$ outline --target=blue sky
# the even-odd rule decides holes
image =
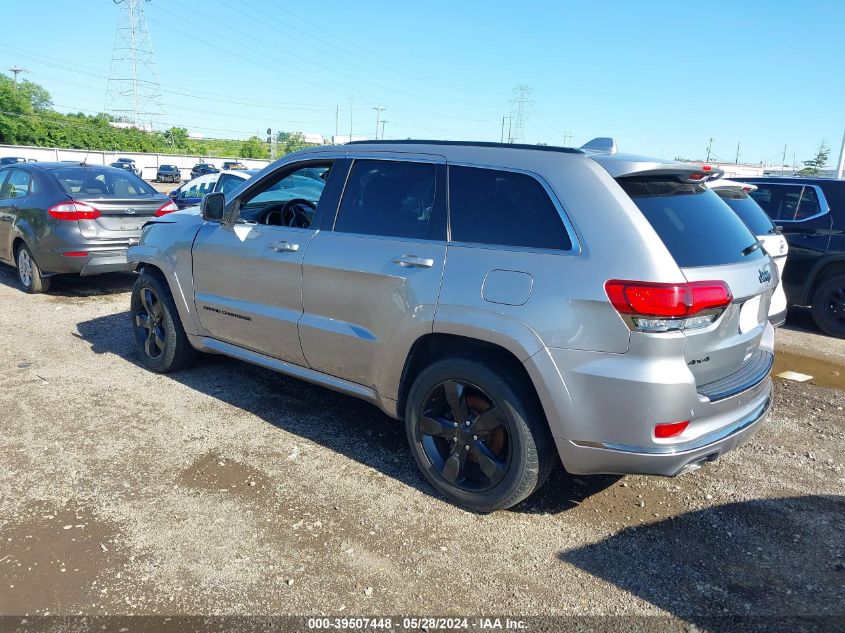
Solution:
[[[511,113],[514,86],[527,83],[532,88],[525,132],[526,143],[580,144],[595,136],[614,135],[623,151],[670,157],[702,158],[712,136],[714,158],[733,161],[739,141],[742,162],[778,162],[787,144],[787,162],[809,158],[823,138],[832,149],[830,163],[835,162],[845,126],[845,2],[639,2],[428,0],[421,2],[376,0],[301,2],[258,0],[153,0],[144,8],[163,88],[167,123],[215,137],[242,138],[269,128],[334,134],[336,106],[340,108],[340,134],[349,134],[351,109],[353,134],[374,135],[377,105],[383,105],[386,138],[432,138],[500,140],[502,117]],[[4,35],[0,44],[1,68],[19,64],[31,71],[25,77],[46,86],[59,110],[102,111],[118,12],[112,0],[34,0],[4,5]]]

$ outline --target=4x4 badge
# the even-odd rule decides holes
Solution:
[[[767,283],[771,281],[771,274],[768,269],[764,268],[759,270],[758,277],[761,284]]]

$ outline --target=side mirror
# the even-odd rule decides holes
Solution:
[[[218,192],[208,194],[203,197],[200,204],[201,216],[206,220],[216,222],[223,222],[225,215],[225,198],[224,194]]]
[[[179,194],[179,190],[177,189],[173,189],[175,190],[171,190],[168,194],[168,197],[173,198],[179,197],[178,196]]]

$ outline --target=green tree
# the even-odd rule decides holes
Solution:
[[[814,176],[818,175],[818,172],[826,166],[829,157],[830,149],[824,140],[822,140],[817,150],[816,154],[813,158],[803,161],[804,168],[800,170],[800,174]]]
[[[282,154],[288,154],[310,146],[309,144],[305,143],[303,134],[299,132],[288,134],[288,135],[282,147]]]
[[[172,127],[164,132],[162,135],[165,142],[169,148],[183,150],[187,148],[188,144],[188,133],[186,128],[176,127]]]
[[[239,151],[239,156],[245,158],[255,158],[262,159],[267,157],[268,152],[264,143],[256,136],[252,136],[241,144],[241,147]]]

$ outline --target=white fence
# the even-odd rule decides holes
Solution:
[[[0,157],[14,156],[42,162],[49,161],[75,161],[107,165],[121,158],[129,158],[135,161],[136,165],[141,171],[142,177],[148,180],[154,179],[159,165],[166,164],[176,165],[180,169],[183,179],[188,179],[191,168],[198,162],[210,163],[221,169],[224,161],[236,160],[253,169],[264,168],[270,162],[265,160],[238,158],[207,158],[198,156],[144,153],[136,152],[122,152],[53,148],[7,145],[0,145]]]

